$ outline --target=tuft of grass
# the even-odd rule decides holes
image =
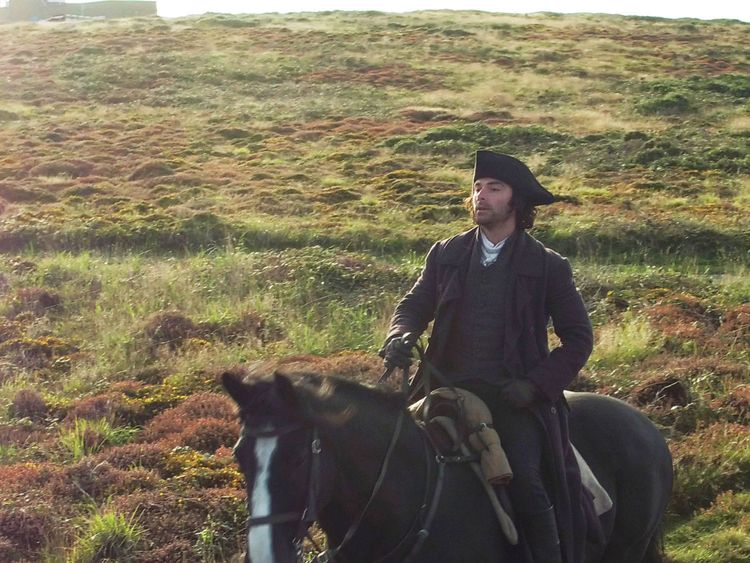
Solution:
[[[134,560],[137,548],[144,535],[144,531],[138,523],[135,514],[128,516],[109,510],[102,512],[95,512],[82,524],[80,534],[74,545],[69,559],[70,563],[91,563],[103,561],[111,561],[126,562]]]
[[[123,445],[129,442],[139,433],[139,429],[130,427],[115,427],[106,419],[89,420],[80,418],[75,420],[74,425],[68,429],[60,429],[59,443],[63,449],[75,462],[88,455],[98,452],[105,446],[110,445],[114,446]]]
[[[612,368],[620,366],[630,366],[646,358],[659,352],[661,345],[659,335],[652,327],[648,319],[639,315],[625,314],[622,318],[600,328],[597,332],[597,341],[588,364],[594,368]]]

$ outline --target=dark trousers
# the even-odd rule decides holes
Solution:
[[[508,487],[508,493],[514,508],[521,517],[535,515],[548,510],[551,504],[545,488],[542,470],[542,460],[546,439],[541,424],[529,408],[517,408],[504,401],[500,394],[500,387],[480,380],[459,381],[456,386],[468,390],[481,398],[487,405],[493,417],[493,425],[500,437],[502,446],[507,456],[513,472],[513,477]]]

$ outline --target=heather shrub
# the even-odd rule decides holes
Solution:
[[[57,472],[50,480],[49,489],[55,497],[76,500],[102,500],[114,495],[128,494],[141,490],[149,490],[157,488],[159,484],[159,477],[153,472],[145,469],[135,468],[125,470],[117,468],[104,461],[96,463],[89,459],[66,467],[61,471]]]
[[[236,442],[240,432],[240,427],[238,422],[234,420],[228,421],[210,418],[193,420],[179,435],[179,445],[189,447],[199,451],[210,453],[223,446],[229,446]]]
[[[0,424],[0,445],[6,448],[14,448],[24,461],[27,461],[48,458],[50,452],[55,450],[56,444],[54,437],[49,435],[47,431],[38,423],[31,422],[27,419],[23,419],[14,424]]]
[[[168,456],[165,465],[165,476],[172,478],[172,482],[178,483],[183,487],[230,488],[241,489],[243,485],[243,477],[232,457],[218,457],[205,454],[185,446],[174,448]]]
[[[78,419],[94,420],[105,419],[114,424],[142,424],[147,418],[144,405],[120,392],[114,387],[107,393],[84,398],[75,402],[70,406],[65,419],[68,422]]]
[[[17,338],[13,338],[0,343],[0,356],[3,356],[15,366],[28,369],[39,369],[51,367],[58,360],[78,351],[78,347],[73,343],[54,336],[44,336],[36,338],[24,336]]]
[[[57,524],[49,513],[43,513],[39,511],[22,509],[17,509],[13,507],[0,507],[0,539],[4,539],[27,557],[30,557],[42,547],[45,539]]]
[[[139,563],[169,563],[200,560],[196,553],[194,542],[184,539],[175,539],[165,545],[156,544],[149,542],[149,547],[138,551],[135,557],[135,561]]]
[[[144,329],[146,335],[151,342],[155,345],[164,344],[168,345],[170,349],[175,349],[182,345],[187,339],[197,335],[197,328],[194,322],[189,318],[177,311],[164,311],[152,315],[146,322]]]
[[[729,422],[733,422],[750,426],[750,385],[738,385],[724,396],[715,398],[711,403],[711,407],[720,418]]]
[[[212,451],[223,445],[230,445],[239,435],[239,426],[236,420],[235,408],[228,397],[214,393],[204,392],[193,395],[180,404],[157,415],[145,426],[143,440],[149,442],[167,439],[174,444],[188,445],[208,451]]]
[[[203,530],[210,515],[214,522],[220,523],[225,531],[218,540],[224,550],[239,552],[244,541],[244,532],[247,515],[244,492],[238,490],[228,489],[189,489],[177,491],[165,490],[144,492],[113,498],[113,508],[123,514],[129,514],[137,511],[139,524],[143,527],[149,548],[166,552],[172,549],[176,551],[183,549],[186,542],[193,546],[191,556],[188,560],[201,560],[195,547],[197,535]]]
[[[750,486],[750,433],[746,426],[729,423],[716,423],[699,433],[689,435],[681,441],[673,442],[671,446],[675,471],[675,479],[670,511],[678,515],[689,515],[699,509],[710,505],[721,492],[732,490],[738,491],[745,490]]]
[[[181,412],[188,418],[194,419],[205,418],[215,418],[223,420],[234,420],[236,417],[236,410],[233,402],[225,395],[209,392],[200,392],[191,396],[175,409]]]
[[[35,463],[26,462],[7,465],[0,465],[0,483],[2,483],[2,493],[0,499],[5,495],[9,495],[16,493],[24,492],[30,495],[31,491],[45,487],[55,475],[62,471],[59,467],[50,463]]]
[[[9,409],[11,416],[17,418],[28,418],[34,420],[40,420],[44,418],[47,413],[47,405],[39,393],[33,390],[27,389],[23,389],[16,392]]]
[[[164,474],[165,466],[169,452],[162,444],[148,443],[132,443],[123,445],[111,447],[91,457],[92,463],[96,464],[105,462],[118,469],[128,469],[136,467],[156,471],[160,474]]]
[[[20,338],[25,333],[25,328],[22,323],[18,321],[18,319],[11,320],[3,318],[0,318],[0,342],[4,342],[8,340]]]

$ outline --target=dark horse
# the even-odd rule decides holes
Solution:
[[[246,480],[249,512],[247,561],[254,563],[291,563],[300,560],[298,551],[310,524],[315,520],[325,532],[330,550],[317,560],[346,562],[485,563],[521,561],[520,551],[506,540],[479,481],[467,464],[439,462],[426,439],[423,430],[406,414],[403,395],[331,377],[307,374],[294,381],[283,375],[246,384],[229,373],[222,378],[225,388],[239,406],[244,429],[234,452]],[[660,522],[671,491],[672,471],[670,454],[661,435],[644,415],[620,400],[582,392],[569,395],[571,438],[611,497],[615,506],[601,517],[606,539],[605,545],[588,546],[586,562],[621,563],[657,562],[661,560]]]

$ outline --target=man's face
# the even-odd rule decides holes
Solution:
[[[503,181],[492,178],[479,178],[473,183],[472,194],[473,216],[475,224],[489,228],[515,223],[515,213],[510,202],[513,194],[511,186]]]

